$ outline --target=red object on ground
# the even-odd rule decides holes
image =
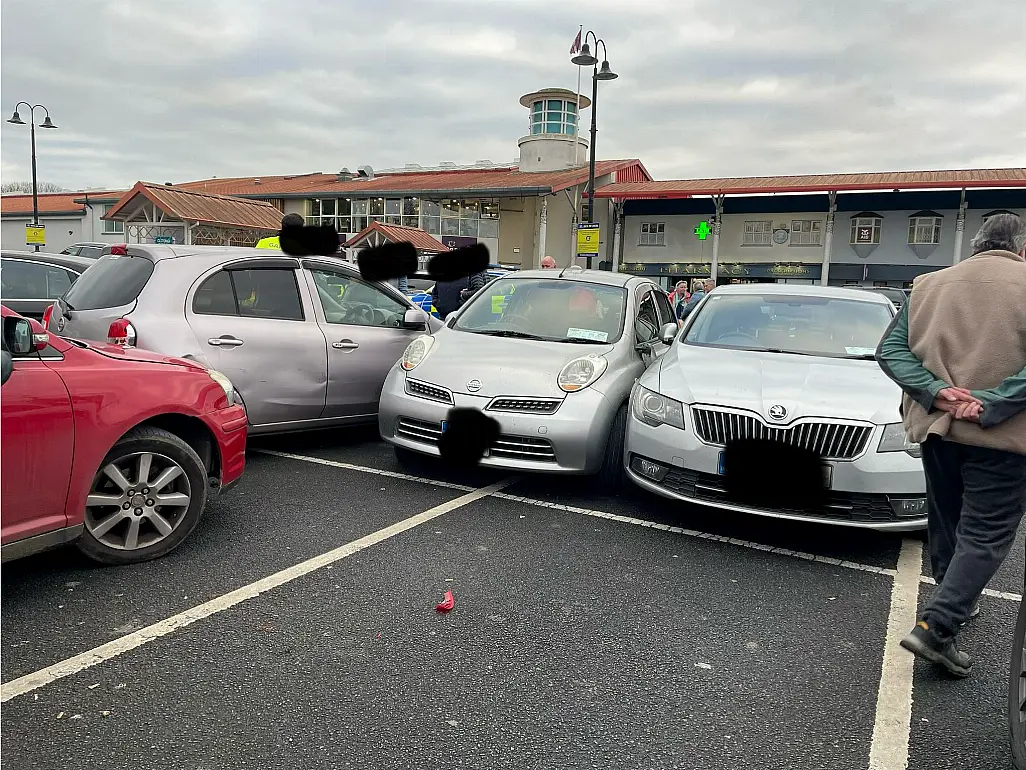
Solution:
[[[454,608],[454,598],[451,590],[446,590],[443,601],[436,606],[436,611],[444,613],[448,612]]]

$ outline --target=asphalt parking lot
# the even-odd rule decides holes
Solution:
[[[585,480],[508,477],[487,472],[455,476],[435,466],[411,477],[370,430],[254,441],[244,483],[214,503],[192,537],[168,558],[134,567],[96,568],[66,549],[4,566],[2,600],[3,768],[433,768],[901,768],[999,769],[1009,766],[1004,711],[1008,651],[1024,570],[1022,537],[964,635],[963,647],[977,657],[972,678],[954,682],[917,663],[896,646],[929,589],[922,539],[760,520],[679,506],[645,495],[597,496]],[[447,589],[454,592],[456,608],[445,616],[433,610]]]

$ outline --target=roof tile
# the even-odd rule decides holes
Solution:
[[[358,234],[354,236],[345,243],[345,248],[352,248],[373,231],[381,232],[392,243],[409,242],[419,251],[439,253],[448,250],[444,244],[422,229],[395,225],[388,225],[374,221]]]
[[[138,182],[102,219],[117,219],[126,206],[138,195],[142,195],[165,212],[182,220],[268,231],[279,231],[282,213],[270,204],[257,201],[182,189],[177,187]]]

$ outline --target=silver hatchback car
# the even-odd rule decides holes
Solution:
[[[378,427],[383,438],[394,446],[400,461],[415,460],[417,455],[439,455],[439,438],[446,429],[448,411],[455,407],[478,408],[499,423],[501,435],[481,462],[482,466],[557,474],[598,475],[601,485],[614,489],[623,478],[623,442],[628,398],[635,380],[666,350],[678,327],[665,291],[650,280],[624,274],[568,268],[561,273],[551,270],[521,271],[498,278],[479,291],[435,334],[418,337],[388,374],[381,396]]]
[[[333,257],[297,259],[279,252],[239,247],[129,244],[99,258],[53,307],[50,326],[62,336],[136,346],[169,355],[196,360],[227,375],[243,398],[254,434],[286,432],[374,421],[384,378],[413,338],[442,326],[391,285],[363,281],[353,265]]]

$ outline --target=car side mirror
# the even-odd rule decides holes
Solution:
[[[5,349],[2,352],[2,366],[0,366],[0,385],[6,384],[13,372],[13,357],[9,351]]]
[[[426,313],[422,309],[414,308],[408,308],[405,313],[402,324],[402,328],[412,330],[417,330],[422,331],[426,329],[428,318]]]
[[[659,338],[662,343],[668,345],[672,344],[679,330],[679,327],[677,323],[667,323],[660,329]]]
[[[3,319],[3,335],[5,344],[10,355],[26,355],[34,351],[45,349],[48,342],[48,337],[45,333],[41,335],[35,334],[31,324],[27,319],[15,316],[8,316]],[[37,337],[42,337],[42,347],[38,346]]]

